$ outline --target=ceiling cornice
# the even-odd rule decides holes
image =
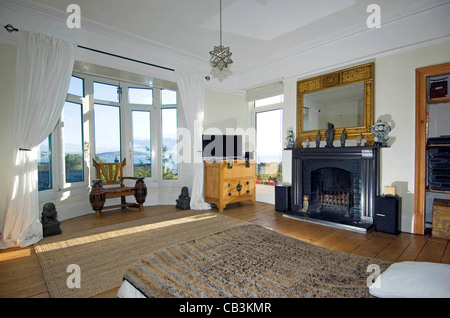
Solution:
[[[303,57],[311,56],[312,52],[327,50],[331,47],[338,46],[341,42],[350,41],[354,38],[360,38],[378,31],[368,29],[364,20],[362,22],[319,38],[300,44],[294,48],[238,68],[234,66],[232,72],[224,79],[214,77],[205,85],[214,89],[241,94],[244,89],[249,86],[257,86],[259,81],[266,82],[270,76],[278,77],[282,75],[287,79],[302,76],[307,73],[316,72],[318,68],[311,68],[305,73],[299,68],[287,68],[281,65],[292,65],[292,61],[297,60],[301,62]],[[147,56],[152,60],[149,62],[198,74],[204,76],[210,74],[211,69],[207,58],[190,53],[113,27],[81,17],[82,30],[78,32],[83,33],[78,44],[102,50],[102,47],[96,47],[90,39],[95,38],[102,40],[97,42],[104,45],[110,39],[123,45],[108,46],[116,51],[128,52],[124,49],[128,46],[133,49],[129,51],[129,58],[134,58],[134,55]],[[25,0],[0,0],[0,5],[17,12],[32,16],[38,19],[42,18],[64,29],[68,13],[33,1]],[[449,1],[436,3],[418,4],[408,7],[401,11],[382,15],[382,29],[390,27],[395,30],[394,25],[425,15],[432,11],[436,12],[448,10]],[[426,41],[422,40],[412,41],[407,45],[399,45],[393,44],[378,51],[364,51],[358,56],[364,60],[373,58],[382,54],[386,55],[399,49],[404,50],[441,39],[445,41],[446,37],[441,35]],[[355,57],[344,57],[329,64],[321,65],[321,69],[327,69],[334,65],[344,65],[355,61]],[[0,37],[2,41],[9,41],[8,37]],[[6,25],[15,21],[4,21]],[[278,68],[274,74],[274,67]],[[19,24],[14,27],[21,28]]]
[[[101,33],[115,38],[119,41],[126,41],[134,44],[137,46],[144,47],[162,54],[172,56],[176,59],[188,59],[190,63],[194,63],[200,66],[208,65],[204,58],[193,54],[189,52],[172,47],[166,45],[137,35],[133,33],[124,31],[117,28],[81,17],[81,24],[82,28],[90,32]],[[44,15],[49,18],[57,21],[62,24],[65,24],[68,14],[59,10],[36,2],[24,0],[0,0],[0,3],[11,9],[21,12],[25,12],[32,15]],[[84,43],[76,43],[82,45]],[[14,26],[19,28],[21,26]],[[12,22],[7,22],[12,24]]]
[[[265,59],[252,63],[238,69],[235,73],[238,75],[281,61],[314,49],[320,48],[353,36],[366,32],[368,33],[372,31],[372,30],[368,28],[364,20],[363,23],[356,24],[341,30],[316,39],[312,41],[305,42],[291,49],[275,55],[270,56]],[[382,16],[382,26],[387,26],[392,23],[399,22],[404,19],[412,17],[416,15],[425,13],[434,9],[448,5],[450,1],[446,1],[439,3],[425,6],[418,4],[408,7],[401,11]]]

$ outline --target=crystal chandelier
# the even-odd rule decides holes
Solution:
[[[229,47],[224,47],[222,44],[222,4],[221,6],[222,1],[220,0],[220,45],[218,46],[214,46],[214,50],[209,52],[211,56],[210,63],[211,63],[213,67],[218,67],[221,72],[223,68],[227,68],[229,63],[230,64],[234,62],[230,58],[232,54]]]

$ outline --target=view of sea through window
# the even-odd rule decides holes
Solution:
[[[256,113],[256,142],[257,176],[257,183],[264,184],[273,185],[282,180],[282,151],[283,147],[282,134],[282,109],[277,109],[275,110],[266,111]]]

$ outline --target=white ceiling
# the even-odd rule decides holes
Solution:
[[[404,21],[413,16],[419,16],[428,10],[438,11],[442,8],[450,8],[441,4],[450,4],[450,0],[269,0],[222,0],[223,36],[223,45],[231,47],[233,63],[227,71],[246,79],[245,75],[262,67],[270,69],[269,65],[276,66],[280,73],[290,69],[289,63],[284,70],[278,66],[281,61],[290,59],[300,53],[311,52],[322,44],[370,31],[367,26],[366,21],[370,14],[366,11],[369,4],[376,3],[381,7],[382,28],[389,24],[384,30],[393,30],[394,35],[382,34],[389,42],[389,48],[393,49],[413,40],[397,44],[396,39],[404,38],[408,30],[401,29]],[[130,39],[150,49],[154,48],[160,53],[168,52],[163,66],[171,67],[170,58],[186,59],[185,63],[204,64],[204,69],[209,68],[210,51],[220,42],[219,29],[220,23],[219,0],[44,0],[0,0],[31,8],[33,12],[40,12],[47,16],[54,16],[63,23],[68,15],[66,11],[69,4],[76,3],[81,7],[82,28],[84,31],[92,29],[110,33],[114,39]],[[137,51],[129,52],[117,42],[112,53],[131,57],[139,55]],[[349,50],[364,50],[359,42],[349,46]],[[304,67],[307,62],[297,60],[297,67]],[[101,50],[98,42],[87,45]],[[256,70],[253,77],[258,77]],[[4,21],[11,24],[15,21]],[[274,74],[274,78],[280,77]]]

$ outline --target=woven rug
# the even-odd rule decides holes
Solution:
[[[175,213],[161,214],[145,218],[78,232],[74,234],[64,234],[46,237],[34,246],[51,297],[58,298],[82,298],[94,296],[121,286],[123,276],[127,269],[146,255],[164,248],[210,234],[218,232],[245,222],[215,213],[196,211],[184,211]],[[77,265],[79,269],[81,288],[70,288],[76,281],[75,272],[71,264]]]
[[[296,298],[309,297],[325,298],[329,297],[336,298],[344,297],[357,298],[371,297],[367,285],[367,280],[371,273],[366,271],[370,264],[378,264],[382,272],[391,264],[377,259],[361,257],[327,249],[288,237],[254,224],[248,224],[231,228],[217,233],[162,249],[143,258],[126,272],[124,278],[147,297],[168,298],[174,297],[193,298],[209,297],[216,298],[228,297],[251,298]]]

